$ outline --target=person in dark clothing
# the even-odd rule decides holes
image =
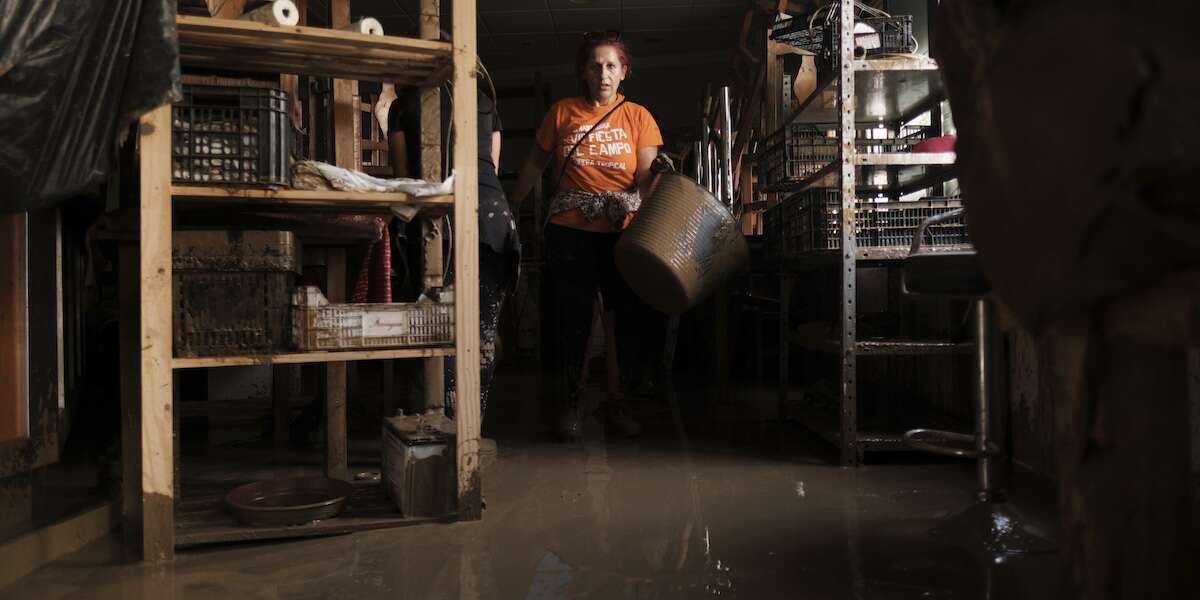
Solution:
[[[485,413],[494,374],[500,314],[505,299],[516,282],[520,248],[515,222],[497,174],[501,142],[502,127],[495,99],[481,87],[478,94],[478,193],[480,344],[480,386],[481,416]],[[389,113],[389,143],[395,177],[414,176],[420,153],[419,135],[420,118],[418,94],[405,94],[392,103]],[[454,357],[446,357],[446,407],[453,410],[456,371]],[[448,119],[450,111],[443,109],[443,122]],[[452,283],[453,271],[449,272],[448,286]]]

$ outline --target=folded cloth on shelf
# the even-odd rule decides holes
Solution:
[[[293,167],[293,186],[298,189],[321,190],[335,190],[355,192],[402,192],[418,197],[446,194],[451,193],[453,188],[453,174],[441,183],[435,183],[423,180],[404,178],[386,179],[312,160],[296,161]],[[395,214],[405,220],[410,220],[416,213],[416,207],[397,204],[391,208]]]

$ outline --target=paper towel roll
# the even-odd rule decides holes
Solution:
[[[344,30],[369,35],[384,35],[383,29],[381,23],[374,18],[367,17],[353,23],[342,29]]]
[[[274,0],[269,3],[242,15],[239,19],[246,20],[277,26],[294,26],[299,23],[300,15],[299,10],[292,0]]]

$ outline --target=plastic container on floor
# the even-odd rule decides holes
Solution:
[[[438,517],[453,514],[457,503],[456,455],[456,427],[454,421],[439,413],[429,413],[424,415],[384,417],[382,431],[382,464],[381,475],[386,493],[405,517]]]

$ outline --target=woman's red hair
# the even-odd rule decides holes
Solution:
[[[581,80],[584,78],[587,65],[595,49],[604,46],[612,47],[616,52],[621,62],[627,68],[627,74],[632,74],[631,55],[627,45],[622,40],[619,32],[612,31],[601,34],[586,34],[577,50],[576,61],[576,69],[577,75]]]

